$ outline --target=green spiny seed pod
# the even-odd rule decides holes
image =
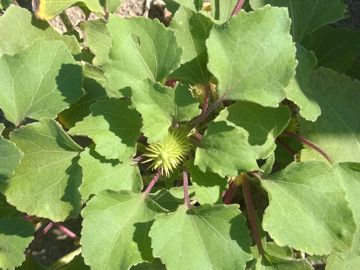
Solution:
[[[167,176],[176,168],[177,168],[189,152],[191,148],[191,145],[188,137],[186,133],[180,130],[174,130],[169,132],[167,136],[161,141],[156,143],[150,144],[146,149],[146,153],[143,155],[148,158],[143,163],[151,162],[149,168],[152,168],[154,170],[160,169],[162,173]]]
[[[286,127],[286,131],[291,132],[297,133],[299,130],[299,122],[298,118],[293,116],[290,121],[287,128]]]

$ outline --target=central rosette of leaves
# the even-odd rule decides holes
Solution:
[[[160,169],[162,174],[169,176],[170,172],[177,168],[187,155],[191,149],[191,145],[189,139],[187,135],[184,131],[176,130],[171,130],[168,134],[162,141],[155,143],[149,145],[146,149],[146,153],[144,154],[147,158],[143,163],[151,162],[149,167],[155,170]]]

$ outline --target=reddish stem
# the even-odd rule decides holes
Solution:
[[[145,198],[149,194],[156,183],[161,175],[161,170],[159,169],[156,173],[151,181],[144,192],[143,191],[143,195]]]
[[[45,227],[42,232],[42,235],[46,235],[53,227],[55,224],[53,222],[49,222]]]
[[[203,103],[202,110],[203,113],[208,109],[210,97],[210,90],[208,85],[206,85],[205,88],[205,98]]]
[[[165,82],[165,86],[171,87],[174,88],[177,82],[177,80],[171,79],[172,80],[168,80]]]
[[[223,200],[224,204],[231,204],[234,198],[237,186],[236,185],[233,180],[229,185],[229,188],[225,193],[223,197]]]
[[[196,130],[193,135],[196,140],[201,141],[203,137],[203,135]]]
[[[247,213],[249,220],[252,233],[253,236],[256,244],[258,248],[259,254],[263,256],[264,254],[264,249],[262,245],[260,234],[257,224],[256,219],[256,215],[252,197],[249,183],[247,177],[244,177],[244,179],[242,183],[242,189],[245,201]]]
[[[74,239],[78,239],[78,236],[73,232],[69,229],[63,225],[59,224],[56,224],[56,227],[63,233],[70,238]]]
[[[205,112],[201,113],[199,117],[195,119],[194,123],[193,121],[193,126],[196,126],[201,123],[214,111],[222,104],[223,100],[223,99],[220,98],[209,107],[208,108]]]
[[[233,10],[231,16],[234,16],[238,14],[241,9],[243,5],[245,0],[238,0],[236,5]]]
[[[295,138],[297,139],[305,145],[306,145],[313,149],[323,156],[331,165],[333,162],[329,155],[323,150],[318,146],[313,143],[302,136],[298,134],[292,132],[286,131],[285,130],[284,134]]]
[[[183,182],[184,198],[184,202],[187,208],[188,209],[192,208],[192,206],[190,200],[188,186],[189,182],[188,184],[188,172],[185,170],[183,170]]]

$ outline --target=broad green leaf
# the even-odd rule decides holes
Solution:
[[[15,172],[2,187],[3,192],[6,197],[8,202],[13,205],[18,209],[28,214],[51,219],[53,221],[63,221],[67,218],[77,216],[80,210],[80,196],[77,189],[81,181],[81,171],[75,160],[81,148],[69,137],[55,121],[51,120],[44,120],[38,123],[29,124],[14,131],[10,134],[10,138],[24,154],[21,164],[17,168]]]
[[[101,99],[106,97],[106,92],[102,85],[99,84],[96,80],[89,78],[85,77],[83,81],[83,87],[86,94],[78,101],[69,108],[62,112],[58,115],[58,119],[61,124],[67,128],[71,128],[75,126],[76,123],[82,120],[91,113],[90,109],[90,105],[94,104],[97,101]]]
[[[0,38],[0,56],[4,54],[14,55],[18,53],[23,49],[30,45],[35,40],[39,39],[51,41],[52,40],[63,40],[72,54],[78,54],[81,52],[79,44],[74,36],[61,35],[46,22],[35,19],[29,11],[16,5],[12,5],[6,10],[5,14],[0,17],[0,36],[5,38]]]
[[[305,35],[310,33],[316,30],[322,26],[330,23],[335,22],[343,18],[346,7],[342,0],[316,0],[318,1],[310,0],[250,0],[251,5],[253,9],[257,9],[267,4],[270,4],[274,6],[288,7],[292,22],[292,29],[291,31],[295,41],[300,41]]]
[[[352,77],[352,78],[360,80],[360,59],[357,59],[354,63],[352,67],[346,71],[346,74]]]
[[[170,76],[176,79],[193,83],[208,83],[210,75],[207,69],[207,61],[208,59],[206,51],[206,46],[205,42],[208,37],[213,24],[209,18],[202,14],[194,11],[183,6],[181,6],[170,23],[170,28],[174,30],[175,35],[178,42],[183,51],[181,58],[181,67]]]
[[[220,24],[224,23],[229,20],[233,11],[238,0],[229,0],[225,1],[221,0],[211,0],[211,14],[212,18]]]
[[[275,242],[281,246],[287,245],[292,248],[311,254],[324,255],[328,254],[334,251],[342,251],[347,250],[351,247],[356,226],[351,211],[345,198],[345,194],[333,167],[324,162],[313,161],[315,162],[297,163],[292,163],[285,169],[261,181],[262,185],[269,194],[269,205],[265,212],[263,219],[263,227],[270,235]]]
[[[111,36],[107,29],[106,22],[100,19],[96,20],[85,21],[80,24],[81,29],[84,31],[85,37],[85,43],[95,55],[93,62],[95,64],[103,64],[109,59],[109,55],[112,42]]]
[[[302,44],[305,48],[314,52],[318,60],[318,65],[330,68],[342,72],[350,68],[358,57],[360,53],[360,33],[351,29],[345,28],[335,28],[329,25],[323,27],[307,36],[303,39]]]
[[[209,169],[223,177],[228,176],[237,176],[241,172],[245,172],[259,169],[256,162],[257,154],[248,142],[248,134],[244,129],[230,126],[224,121],[217,122],[211,122],[199,146],[196,150],[195,157],[195,165],[205,172]]]
[[[196,201],[197,200],[201,205],[206,204],[213,204],[219,201],[222,195],[222,192],[226,189],[227,180],[214,173],[210,172],[203,172],[194,165],[190,165],[188,169],[189,169],[192,184],[194,188]]]
[[[68,132],[73,135],[81,135],[90,137],[96,145],[95,148],[96,152],[108,159],[118,159],[121,161],[129,160],[136,152],[136,141],[140,135],[141,119],[139,114],[135,110],[130,107],[130,103],[128,101],[112,98],[101,100],[90,106],[92,114],[88,116],[82,121],[78,123]]]
[[[33,235],[34,229],[32,225],[23,218],[21,214],[17,212],[15,208],[6,203],[6,201],[2,194],[0,197],[0,269],[13,269],[17,266],[20,266],[25,259],[25,250],[34,238]]]
[[[105,87],[107,82],[103,69],[101,67],[90,64],[86,62],[85,62],[83,66],[83,74],[85,78],[89,78],[94,80],[98,83],[103,87]]]
[[[303,259],[294,259],[294,253],[292,249],[286,246],[282,247],[278,246],[273,242],[265,242],[263,248],[264,246],[265,255],[261,258],[256,249],[256,265],[254,270],[309,270],[313,270],[312,266],[307,260]]]
[[[305,260],[304,260],[284,261],[275,263],[271,262],[266,262],[258,260],[256,266],[255,270],[313,270],[313,268],[310,263]]]
[[[360,82],[325,68],[320,68],[311,75],[311,82],[313,90],[313,100],[318,103],[321,109],[321,115],[315,123],[304,121],[300,121],[300,131],[303,136],[321,148],[336,162],[360,162],[360,125],[359,121],[360,117],[359,103],[360,97]],[[307,149],[303,151],[301,156],[302,160],[311,159],[323,159],[321,155],[311,149]]]
[[[153,81],[161,82],[169,76],[173,71],[179,67],[181,54],[182,50],[177,43],[175,35],[172,31],[168,29],[157,20],[152,20],[141,17],[136,17],[128,19],[123,19],[111,14],[107,27],[109,32],[112,37],[112,44],[109,63],[104,66],[105,74],[108,79],[108,85],[109,91],[115,95],[119,95],[118,90],[133,85],[134,81],[149,79]]]
[[[184,203],[184,190],[182,186],[178,186],[180,187],[173,187],[168,190],[169,189],[161,189],[155,192],[150,194],[150,198],[152,199],[157,203],[163,208],[165,212],[171,211],[175,211],[178,207]],[[193,198],[194,194],[193,187],[191,184],[189,187],[189,198]]]
[[[14,143],[2,137],[1,134],[2,131],[4,126],[0,123],[0,182],[4,180],[12,174],[20,163],[21,160],[23,156],[23,153],[18,149]]]
[[[277,107],[279,102],[285,98],[284,88],[289,82],[294,75],[296,63],[295,56],[295,47],[293,43],[289,32],[290,26],[290,21],[286,9],[282,8],[269,7],[265,7],[255,12],[251,12],[247,13],[242,11],[236,16],[231,18],[228,24],[213,27],[210,34],[207,44],[209,59],[208,67],[210,71],[218,80],[218,91],[220,98],[234,100],[244,100],[251,101],[266,106]]]
[[[271,262],[280,261],[288,261],[293,259],[294,255],[294,253],[292,249],[286,246],[285,247],[281,247],[277,245],[273,242],[266,242],[264,245],[264,250],[266,254],[266,256]]]
[[[40,264],[31,256],[27,256],[25,261],[23,262],[21,266],[15,268],[15,270],[51,270],[51,269]],[[53,270],[57,270],[59,269],[55,269]],[[80,270],[79,268],[78,270]]]
[[[317,88],[314,88],[310,80],[311,79],[311,75],[317,63],[317,61],[313,53],[309,52],[301,46],[299,44],[297,47],[297,56],[298,64],[296,70],[296,74],[285,89],[286,93],[288,99],[294,102],[300,109],[300,115],[307,120],[311,121],[315,121],[321,113],[320,105],[314,100],[314,94],[317,90]]]
[[[160,260],[156,259],[153,262],[149,263],[142,263],[135,266],[130,269],[131,270],[166,270],[166,267],[162,264]]]
[[[288,125],[290,121],[290,110],[285,106],[281,106],[277,108],[263,107],[255,103],[239,101],[222,111],[217,120],[225,120],[229,125],[243,128],[248,132],[250,145],[254,146],[253,148],[258,154],[258,158],[266,158],[273,153],[276,147],[275,140],[285,129]]]
[[[60,0],[62,1],[54,0],[36,0],[36,4],[34,8],[36,16],[44,20],[51,20],[66,9],[80,2],[85,4],[89,10],[90,10],[97,13],[103,14],[104,10],[100,3],[102,1],[98,0],[81,0],[83,1],[75,0]],[[114,1],[112,0],[105,0],[108,1]]]
[[[60,41],[50,41],[38,40],[15,56],[3,55],[0,59],[0,73],[2,77],[0,81],[0,107],[4,112],[6,119],[18,125],[26,118],[36,119],[53,118],[60,112],[79,99],[84,94],[81,88],[82,82],[82,74],[81,67],[76,62],[68,51],[64,43]]]
[[[165,137],[168,133],[168,130],[174,121],[178,122],[187,121],[198,115],[200,111],[198,102],[193,98],[190,91],[187,86],[179,84],[174,89],[172,88],[163,86],[157,83],[153,83],[150,81],[145,81],[137,84],[132,90],[132,101],[136,109],[142,115],[143,123],[142,131],[150,143],[158,141]]]
[[[137,165],[130,163],[130,160],[124,163],[114,160],[107,160],[97,154],[91,149],[86,149],[80,156],[79,164],[82,168],[83,180],[79,190],[82,196],[83,200],[87,200],[90,195],[99,193],[99,192],[107,189],[116,191],[127,190],[137,192],[141,191],[143,186],[139,169]]]
[[[245,263],[251,259],[250,250],[251,241],[245,223],[245,218],[241,215],[237,205],[217,205],[211,206],[207,205],[196,208],[186,210],[184,206],[179,207],[176,212],[156,216],[156,219],[150,231],[151,240],[154,257],[159,257],[169,270],[182,270],[205,269],[221,270],[226,269],[245,269]]]
[[[155,202],[148,198],[144,198],[142,194],[138,194],[124,191],[117,193],[108,191],[96,195],[87,205],[81,214],[84,218],[81,242],[82,248],[82,253],[86,264],[90,265],[91,269],[98,270],[127,270],[133,265],[152,260],[150,241],[148,234],[155,215],[159,211],[159,207]],[[108,247],[102,252],[98,252],[101,246]]]
[[[360,264],[360,230],[359,226],[360,218],[360,205],[359,201],[360,191],[360,164],[352,163],[345,163],[338,165],[337,170],[338,175],[341,182],[345,190],[346,194],[346,198],[353,213],[355,221],[357,222],[357,229],[354,237],[354,241],[351,250],[343,253],[332,254],[328,259],[326,267],[326,270],[341,270],[356,269]]]

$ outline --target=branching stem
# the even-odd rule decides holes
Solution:
[[[156,183],[161,175],[161,170],[159,169],[156,173],[153,178],[150,182],[146,189],[143,193],[143,196],[145,197],[149,196],[147,195],[149,194]]]
[[[193,122],[193,126],[196,126],[201,123],[214,111],[222,104],[223,100],[223,99],[220,98],[215,102],[205,111]]]
[[[299,140],[299,141],[305,145],[306,145],[313,149],[323,156],[330,164],[333,164],[333,162],[329,155],[323,150],[318,146],[313,143],[307,139],[300,135],[292,132],[286,131],[285,130],[284,134],[295,138]]]
[[[264,254],[264,249],[261,241],[260,234],[257,224],[256,219],[256,215],[252,197],[250,187],[250,185],[247,177],[244,177],[242,184],[242,189],[245,201],[246,208],[247,212],[247,216],[248,216],[252,233],[253,236],[256,244],[258,248],[259,254],[263,256]]]

